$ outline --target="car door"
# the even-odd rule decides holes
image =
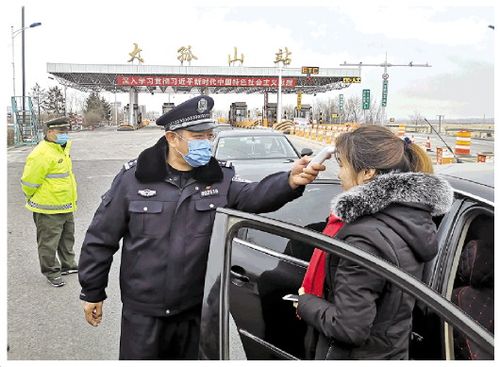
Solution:
[[[468,242],[479,239],[484,243],[493,244],[493,234],[494,204],[478,197],[470,197],[462,193],[457,196],[450,212],[446,214],[441,223],[438,234],[439,244],[439,252],[432,264],[429,264],[426,280],[430,287],[450,301],[455,303],[467,313],[474,320],[480,322],[486,327],[491,326],[493,319],[485,320],[486,315],[491,313],[494,304],[493,293],[491,299],[486,302],[480,295],[487,291],[485,286],[473,291],[474,295],[465,305],[461,304],[455,299],[459,288],[463,288],[458,275],[462,260],[461,256]],[[440,323],[436,315],[418,302],[414,312],[414,332],[416,337],[411,342],[411,355],[417,359],[434,359],[440,356],[444,356],[448,359],[464,359],[463,355],[469,353],[460,353],[457,346],[467,338],[449,325]],[[467,341],[467,345],[471,346],[475,343]]]
[[[247,355],[253,359],[272,359],[285,357],[304,358],[303,338],[306,331],[305,325],[296,316],[291,302],[281,299],[287,294],[296,294],[301,285],[313,249],[311,246],[276,235],[250,228],[234,239],[231,260],[230,311],[238,327]],[[338,180],[319,180],[306,188],[302,197],[286,205],[278,211],[262,215],[270,218],[285,219],[289,222],[321,232],[325,226],[330,204],[328,198],[333,198],[342,190]],[[269,346],[275,346],[286,355]]]
[[[411,294],[445,320],[462,331],[491,352],[493,348],[493,337],[479,325],[469,318],[464,313],[426,285],[386,262],[351,246],[296,226],[253,215],[226,209],[219,209],[214,226],[209,254],[202,317],[200,352],[201,358],[214,359],[230,359],[230,344],[229,319],[233,320],[238,332],[247,359],[303,359],[303,340],[304,325],[295,317],[293,308],[289,301],[280,300],[288,292],[295,292],[300,285],[306,265],[291,256],[264,247],[232,238],[242,228],[254,229],[307,244],[314,243],[323,250],[359,263]]]

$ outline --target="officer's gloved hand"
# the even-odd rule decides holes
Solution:
[[[325,170],[326,166],[322,164],[312,164],[311,166],[307,166],[312,158],[308,156],[305,156],[294,162],[289,177],[289,184],[292,189],[296,189],[300,186],[306,185],[314,181],[320,172]]]

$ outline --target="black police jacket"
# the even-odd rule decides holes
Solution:
[[[413,297],[367,269],[349,260],[328,254],[324,291],[325,299],[308,294],[300,295],[297,312],[300,317],[318,332],[314,359],[408,359],[409,338],[412,328],[412,312],[415,302]],[[370,182],[356,187],[341,194],[332,201],[332,210],[345,224],[335,237],[394,264],[418,279],[422,279],[424,264],[434,258],[438,250],[435,225],[431,217],[448,212],[453,202],[453,191],[446,181],[436,176],[411,172],[380,175]]]
[[[182,189],[168,179],[165,159],[169,147],[164,136],[154,146],[142,152],[137,160],[127,163],[114,180],[109,191],[103,195],[102,200],[86,233],[79,260],[79,279],[82,289],[80,296],[83,301],[96,302],[106,299],[105,289],[108,283],[108,276],[114,253],[119,249],[119,241],[123,238],[120,275],[121,298],[124,306],[146,315],[160,316],[173,315],[200,304],[202,300],[210,237],[217,207],[227,207],[254,213],[273,211],[303,194],[303,186],[293,191],[288,184],[289,171],[270,175],[259,182],[244,182],[235,178],[234,168],[212,158],[208,165],[194,169],[193,176]]]

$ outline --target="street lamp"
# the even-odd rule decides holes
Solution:
[[[37,23],[32,23],[30,26],[18,29],[19,30],[14,31],[13,26],[11,26],[12,52],[12,61],[13,81],[13,96],[15,96],[16,95],[15,90],[15,63],[14,42],[14,38],[26,29],[33,28],[41,25],[43,23],[39,22],[35,22]],[[24,42],[23,44],[23,50],[24,48]]]
[[[33,28],[37,26],[41,25],[41,22],[32,23],[29,27],[25,27],[24,20],[24,6],[22,6],[22,22],[20,30],[13,31],[13,27],[11,27],[12,35],[12,44],[13,52],[12,50],[13,58],[13,70],[14,96],[15,94],[15,84],[14,61],[14,37],[21,32],[22,36],[22,112],[23,116],[22,119],[23,126],[24,126],[26,119],[25,96],[25,40],[24,33],[25,29],[29,28]]]

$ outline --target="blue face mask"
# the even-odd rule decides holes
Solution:
[[[55,143],[60,144],[58,145],[63,145],[67,143],[69,138],[67,133],[56,134],[56,139]]]
[[[212,154],[211,148],[211,144],[209,140],[187,140],[189,149],[187,154],[183,155],[180,153],[184,159],[190,166],[194,167],[198,167],[206,165],[210,161]]]

